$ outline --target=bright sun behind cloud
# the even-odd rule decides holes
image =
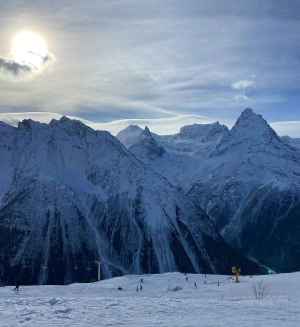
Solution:
[[[48,46],[46,40],[42,36],[37,33],[30,31],[22,31],[17,33],[12,42],[12,46],[11,51],[14,61],[20,64],[28,66],[36,70],[40,70],[48,59],[49,53]]]

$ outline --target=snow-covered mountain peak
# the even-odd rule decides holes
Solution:
[[[146,126],[142,133],[140,137],[141,140],[146,140],[150,142],[154,142],[152,141],[156,142],[149,128]]]
[[[252,109],[248,108],[242,112],[236,123],[227,135],[225,136],[217,147],[216,152],[218,153],[226,151],[234,147],[239,147],[239,151],[260,151],[265,150],[267,151],[273,148],[277,148],[278,149],[286,146],[267,122],[260,114],[256,114]]]
[[[255,113],[250,109],[246,109],[241,115],[235,125],[210,154],[208,159],[201,162],[195,180],[197,180],[190,193],[194,198],[201,199],[198,204],[206,209],[207,213],[214,218],[219,228],[222,229],[237,212],[238,209],[243,205],[243,201],[253,192],[255,192],[262,187],[267,187],[273,190],[289,190],[293,188],[300,189],[300,152],[279,138],[262,116]]]
[[[123,131],[127,131],[134,132],[134,131],[139,132],[143,131],[143,130],[140,126],[136,125],[130,125],[123,130]]]
[[[50,124],[50,127],[59,127],[70,131],[77,132],[77,133],[84,130],[84,131],[88,131],[89,130],[91,132],[94,130],[80,121],[75,119],[71,119],[65,116],[64,116],[57,120],[55,119],[51,120]]]
[[[265,132],[268,131],[268,133],[271,129],[273,133],[275,133],[265,119],[260,115],[255,113],[252,109],[248,108],[247,107],[241,114],[232,130],[232,132],[239,130],[245,130],[243,131],[248,133],[246,134],[256,135],[257,137],[257,133]]]
[[[152,134],[149,128],[148,127],[147,125],[144,130],[142,135],[144,136],[142,137],[151,137],[152,139]]]
[[[180,129],[180,134],[179,132],[178,137],[188,139],[195,139],[199,140],[203,142],[215,141],[224,135],[228,133],[228,129],[225,125],[221,125],[218,121],[214,123],[210,124],[196,124],[184,126]]]
[[[161,147],[153,136],[153,135],[148,127],[146,126],[140,137],[139,142],[137,142],[137,145],[142,144],[150,149],[157,151],[158,149],[162,150],[162,147]]]
[[[255,143],[260,144],[265,143],[263,144],[276,143],[281,143],[280,139],[272,128],[268,123],[261,115],[257,114],[251,109],[247,108],[249,109],[244,110],[240,116],[236,123],[230,132],[231,137],[237,140],[241,141],[246,142],[250,140]]]
[[[129,147],[136,143],[139,138],[143,132],[143,129],[137,125],[130,125],[118,133],[117,138],[127,147]]]
[[[245,111],[244,109],[240,116],[240,118],[245,117],[243,118],[248,117],[252,117],[250,116],[256,117],[261,115],[256,114],[253,109],[248,107],[247,109],[246,107]]]
[[[24,119],[18,123],[18,125],[17,129],[20,131],[29,131],[33,132],[38,131],[44,128],[47,128],[48,124],[41,123],[37,121],[35,121],[31,119]]]
[[[137,142],[130,147],[130,151],[134,153],[138,158],[144,159],[148,158],[153,159],[161,156],[165,153],[165,149],[160,145],[159,144],[153,136],[149,128],[145,126],[145,128],[139,137]]]

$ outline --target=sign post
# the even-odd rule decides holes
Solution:
[[[96,260],[95,262],[97,265],[97,280],[100,281],[101,279],[101,262],[100,260]]]

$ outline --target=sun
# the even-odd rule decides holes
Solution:
[[[49,55],[48,46],[46,40],[42,36],[37,33],[30,31],[22,31],[17,33],[12,42],[12,46],[11,50],[14,61],[20,64],[24,65],[29,66],[33,69],[40,70],[43,66]]]

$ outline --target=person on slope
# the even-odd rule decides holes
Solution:
[[[19,292],[20,286],[20,284],[18,280],[15,285],[14,291],[15,290],[17,292]]]

